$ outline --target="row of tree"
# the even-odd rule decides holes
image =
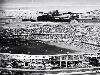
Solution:
[[[38,21],[46,21],[59,22],[70,22],[72,20],[80,18],[79,17],[79,15],[77,15],[73,16],[75,15],[71,12],[66,13],[66,14],[70,14],[71,16],[67,19],[63,18],[65,17],[59,17],[63,14],[60,14],[58,10],[54,10],[56,11],[46,13],[45,15],[39,16],[37,18]],[[57,20],[56,18],[57,16]],[[67,16],[66,15],[66,17],[67,17]]]

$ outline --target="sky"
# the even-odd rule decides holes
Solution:
[[[100,0],[0,0],[0,8],[3,9],[24,9],[28,10],[41,11],[50,11],[54,10],[65,11],[80,12],[84,12],[93,10],[98,9],[100,9]]]

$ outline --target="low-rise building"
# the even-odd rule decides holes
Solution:
[[[83,54],[65,54],[51,55],[33,55],[19,54],[13,54],[5,53],[1,53],[1,61],[2,59],[4,64],[5,63],[4,65],[3,63],[3,67],[6,67],[11,66],[15,68],[22,68],[33,69],[37,69],[35,70],[40,69],[38,70],[43,69],[55,69],[59,68],[57,69],[64,68],[79,68],[83,66],[84,56]]]

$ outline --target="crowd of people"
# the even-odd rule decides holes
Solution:
[[[100,46],[100,34],[99,32],[100,26],[98,26],[98,24],[91,25],[91,24],[86,25],[84,24],[36,24],[33,23],[29,24],[18,24],[6,26],[6,28],[4,27],[3,33],[6,33],[4,34],[10,37],[11,36],[19,37],[23,39],[27,39],[30,40],[28,39],[38,40],[42,40],[46,42],[62,42],[66,44],[68,44],[72,46],[78,47],[88,50],[98,50],[100,49],[99,44]]]

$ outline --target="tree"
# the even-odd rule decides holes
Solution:
[[[52,12],[52,16],[59,16],[59,12],[60,11],[56,10]]]

